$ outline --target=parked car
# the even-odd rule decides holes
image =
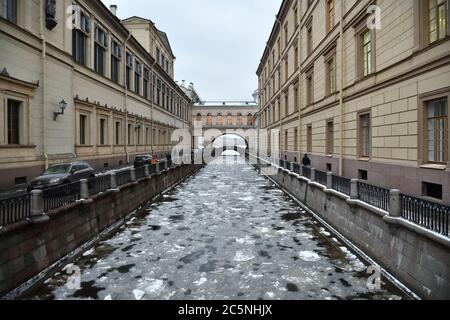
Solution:
[[[146,155],[140,155],[135,158],[134,164],[134,168],[142,167],[143,166],[148,164],[149,165],[151,164],[152,160],[153,157],[149,154],[144,154]]]
[[[72,183],[78,181],[82,179],[87,179],[91,178],[95,176],[95,171],[88,163],[81,161],[67,163],[54,165],[50,167],[39,176],[30,181],[27,187],[28,191],[36,189],[45,189],[55,187],[66,184]]]

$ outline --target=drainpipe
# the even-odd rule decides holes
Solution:
[[[342,176],[344,175],[344,166],[343,168],[344,160],[344,126],[343,122],[344,118],[344,94],[343,90],[344,86],[344,48],[343,43],[344,21],[343,17],[344,11],[344,1],[340,1],[340,60],[340,70],[341,68],[340,77],[340,93],[339,97],[340,113],[340,144],[339,167],[339,175]]]
[[[126,160],[128,164],[130,161],[129,157],[128,144],[128,138],[129,140],[128,133],[128,104],[127,106],[128,100],[128,87],[126,82],[127,64],[126,58],[127,56],[127,44],[129,40],[131,37],[131,33],[129,33],[124,43],[124,55],[125,59],[124,68],[124,99],[125,119],[125,123],[124,127],[125,133],[125,146]]]
[[[154,153],[154,139],[155,139],[153,134],[154,124],[153,109],[154,111],[154,86],[157,90],[157,83],[155,83],[153,84],[153,80],[154,66],[155,66],[157,62],[155,58],[154,61],[150,69],[151,71],[151,77],[152,75],[151,82],[153,85],[152,84],[151,91],[151,136],[151,147],[152,157]]]
[[[46,124],[45,101],[45,69],[46,63],[45,65],[46,53],[46,40],[44,32],[44,18],[43,14],[45,9],[45,4],[44,0],[40,0],[40,37],[42,44],[41,67],[41,84],[42,92],[41,96],[42,114],[42,149],[43,155],[45,162],[45,169],[48,169],[49,165],[46,143],[46,139],[45,135],[46,131]]]
[[[298,113],[299,120],[298,121],[298,134],[297,139],[298,139],[297,143],[298,153],[298,163],[301,163],[301,139],[302,119],[301,114],[302,106],[301,108],[302,102],[302,95],[301,76],[302,78],[301,71],[302,54],[301,41],[301,32],[299,29],[298,44],[298,57],[299,61],[297,62],[300,70],[299,69],[298,94],[299,95],[298,100],[299,100],[298,107],[299,108]],[[297,6],[298,12],[298,21],[296,21],[298,24],[300,29],[300,22],[302,14],[301,9],[301,0],[298,0]],[[294,99],[296,98],[295,96]]]
[[[278,143],[279,145],[279,159],[283,158],[282,157],[282,145],[281,141],[282,135],[282,128],[281,103],[281,92],[280,93],[280,99],[278,100],[279,112],[279,135],[278,133],[279,139]],[[280,40],[280,44],[281,43],[282,25],[281,21],[279,19],[277,14],[276,16],[276,21],[279,25]],[[281,70],[281,59],[282,57],[280,52],[280,64],[279,66]],[[279,85],[281,91],[281,80],[282,79],[279,79],[280,84]]]

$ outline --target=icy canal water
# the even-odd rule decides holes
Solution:
[[[249,165],[235,164],[231,157],[226,163],[209,165],[167,194],[159,202],[149,205],[115,234],[87,252],[73,264],[81,269],[81,288],[74,289],[67,285],[70,276],[63,270],[22,298],[29,299],[189,299],[367,299],[402,299],[402,295],[395,287],[383,280],[379,290],[369,290],[367,284],[369,275],[364,264],[291,199]]]

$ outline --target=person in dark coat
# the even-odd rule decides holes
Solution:
[[[302,162],[304,166],[309,167],[311,166],[311,161],[307,154],[305,153],[304,157],[303,158]]]

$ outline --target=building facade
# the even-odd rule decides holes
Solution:
[[[450,175],[448,102],[450,97],[450,33],[448,0],[364,0],[360,1],[352,0],[284,0],[282,4],[257,72],[259,80],[261,128],[280,132],[280,158],[299,163],[304,153],[311,154],[312,165],[320,170],[333,172],[349,178],[358,178],[383,187],[396,188],[407,194],[450,203]]]
[[[193,145],[194,149],[206,147],[215,141],[218,137],[233,133],[243,138],[249,144],[253,142],[255,137],[255,123],[254,118],[258,111],[258,106],[256,102],[252,101],[244,101],[240,102],[232,101],[217,102],[209,101],[201,101],[193,105],[192,112],[192,122],[195,127],[201,127],[203,132],[198,132],[193,128],[194,135],[193,140]]]
[[[172,149],[171,133],[178,128],[190,129],[191,125],[191,101],[173,80],[174,57],[166,34],[157,29],[150,20],[135,17],[122,21],[115,16],[115,7],[110,10],[97,0],[67,0],[51,1],[3,0],[0,9],[0,144],[0,188],[24,183],[42,172],[45,167],[52,164],[76,159],[89,161],[95,168],[112,167],[132,161],[135,155],[143,153],[155,153],[162,156]]]

